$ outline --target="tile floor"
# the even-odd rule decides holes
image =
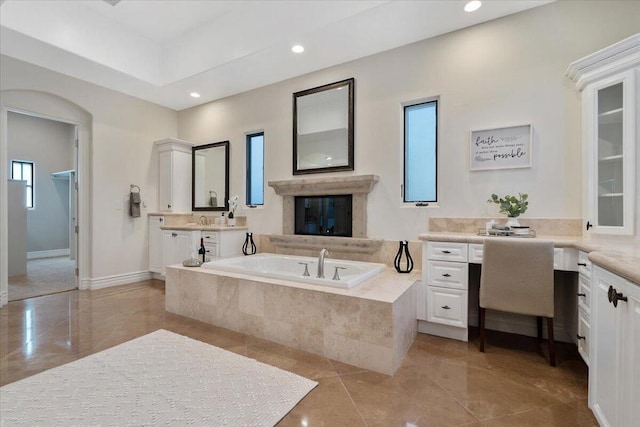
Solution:
[[[470,425],[513,426],[598,426],[587,405],[587,369],[571,345],[559,345],[558,368],[551,368],[537,352],[535,341],[493,333],[488,335],[487,353],[479,354],[477,341],[465,343],[419,334],[402,365],[393,377],[371,372],[321,357],[168,313],[164,309],[164,283],[156,280],[95,291],[74,291],[9,303],[0,310],[0,386],[105,349],[161,328],[215,345],[318,381],[319,385],[279,423],[283,426],[445,426]]]

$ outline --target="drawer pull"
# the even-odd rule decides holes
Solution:
[[[177,237],[177,233],[172,233],[172,235],[171,233],[172,237]]]
[[[210,236],[205,236],[206,239],[210,239]]]
[[[443,306],[440,308],[447,310],[452,309],[447,305]]]
[[[442,250],[441,252],[445,254],[449,254],[452,253],[448,250]]]
[[[584,293],[578,293],[577,296],[580,297],[586,297],[586,294]]]
[[[576,336],[578,340],[585,340],[586,342],[586,337],[584,336],[582,336],[578,334]]]
[[[452,276],[448,273],[445,273],[441,275],[444,277],[450,277]]]
[[[577,265],[580,266],[586,267],[587,265],[586,263],[582,263],[578,262]]]

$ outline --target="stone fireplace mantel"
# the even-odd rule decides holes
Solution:
[[[267,184],[273,188],[277,194],[283,196],[283,235],[295,235],[294,223],[295,205],[294,196],[335,195],[352,194],[352,235],[356,238],[366,238],[367,210],[367,196],[379,180],[379,175],[360,175],[340,177],[271,181]]]

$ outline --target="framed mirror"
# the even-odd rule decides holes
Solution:
[[[293,93],[293,175],[339,171],[354,170],[354,90],[355,80],[351,78],[345,80],[298,92]]]
[[[229,211],[229,141],[224,141],[215,143],[197,146],[192,147],[192,207],[193,211]]]

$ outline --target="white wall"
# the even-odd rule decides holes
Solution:
[[[73,145],[75,137],[75,127],[70,124],[9,112],[7,125],[8,141],[8,160],[22,160],[34,162],[34,209],[27,210],[27,252],[69,249],[69,182],[65,180],[53,180],[50,173],[74,169],[73,156]],[[9,228],[13,227],[10,221]]]
[[[8,222],[10,226],[8,230],[8,239],[10,243],[7,250],[8,262],[8,277],[23,275],[27,273],[26,265],[27,257],[26,241],[27,227],[27,213],[25,201],[26,197],[26,181],[10,181],[8,183],[7,201],[8,209]]]
[[[12,89],[25,89],[50,93],[74,103],[91,114],[92,118],[91,148],[89,169],[91,190],[90,211],[91,220],[90,239],[91,265],[88,272],[88,280],[148,270],[148,235],[146,209],[141,218],[129,219],[126,201],[131,183],[140,186],[143,199],[149,207],[157,207],[158,186],[157,156],[152,155],[153,141],[177,135],[177,119],[175,111],[23,62],[3,55],[0,60],[0,89],[4,91]]]
[[[570,62],[629,36],[638,30],[638,7],[636,2],[591,1],[573,1],[555,3],[286,81],[179,112],[178,138],[199,142],[230,139],[231,143],[231,194],[244,195],[245,132],[262,128],[265,133],[265,181],[292,179],[292,96],[294,92],[352,77],[356,79],[356,117],[355,174],[377,174],[381,179],[369,197],[368,237],[389,239],[413,239],[426,230],[428,216],[466,217],[495,215],[497,211],[485,202],[491,193],[529,193],[530,207],[524,218],[581,218],[581,160],[580,95],[564,73]],[[419,208],[402,206],[400,199],[402,176],[402,102],[440,96],[438,164],[438,207]],[[526,124],[533,124],[533,167],[525,169],[469,172],[469,130]],[[279,233],[282,229],[282,199],[266,186],[264,209],[245,209],[252,232]],[[312,177],[344,176],[352,173],[317,174]]]

